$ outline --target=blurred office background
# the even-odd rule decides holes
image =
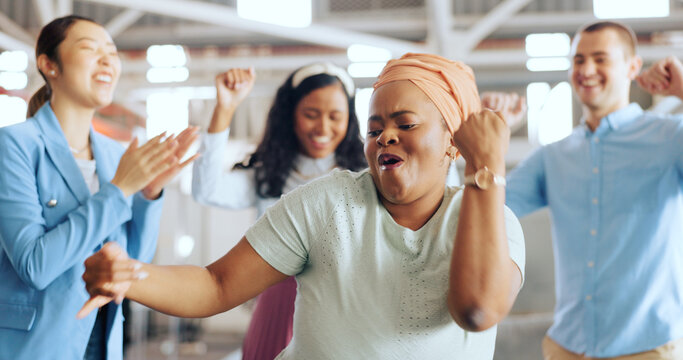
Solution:
[[[230,135],[226,168],[244,159],[262,135],[266,113],[278,86],[293,69],[315,61],[328,61],[347,68],[356,81],[359,118],[364,126],[372,83],[386,61],[407,52],[432,52],[466,62],[474,68],[480,91],[514,91],[527,97],[528,117],[514,130],[506,165],[511,169],[536,146],[562,139],[580,120],[581,110],[567,81],[569,42],[578,27],[599,18],[617,18],[633,27],[639,37],[639,51],[646,65],[671,54],[683,58],[683,0],[213,0],[0,0],[0,127],[25,120],[26,101],[43,83],[35,68],[34,41],[41,27],[55,17],[72,13],[92,18],[106,27],[118,46],[124,69],[112,105],[99,111],[93,126],[124,144],[134,137],[147,138],[164,131],[176,132],[190,124],[207,127],[214,104],[214,75],[229,68],[254,66],[258,75],[254,90],[238,111]],[[181,320],[153,312],[133,303],[128,318],[127,359],[235,359],[250,316],[250,303],[209,319]],[[200,206],[190,197],[191,170],[187,168],[165,192],[166,196],[156,263],[205,265],[224,255],[241,237],[248,226],[255,221],[256,210],[230,211]],[[507,360],[541,359],[540,342],[551,322],[554,303],[553,265],[548,212],[542,211],[523,219],[527,252],[526,282],[511,315],[500,325],[495,359]],[[651,97],[633,85],[632,98],[640,104],[664,112],[677,111],[681,105],[676,99]]]

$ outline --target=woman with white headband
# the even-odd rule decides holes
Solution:
[[[428,54],[405,54],[401,59],[389,61],[380,75],[371,100],[364,154],[370,168],[359,172],[339,171],[289,192],[266,212],[231,251],[209,266],[158,266],[127,259],[126,252],[112,244],[86,260],[85,282],[92,299],[81,310],[81,316],[113,298],[123,295],[162,312],[183,317],[209,316],[229,309],[294,274],[298,283],[293,339],[276,359],[449,359],[492,360],[496,333],[495,325],[507,315],[521,286],[524,266],[524,241],[519,222],[505,205],[505,160],[510,131],[503,118],[490,110],[482,110],[472,70],[464,64]],[[445,185],[450,161],[460,152],[466,160],[464,188]]]
[[[217,103],[208,131],[203,137],[200,151],[202,155],[194,165],[193,196],[199,203],[231,209],[239,209],[256,206],[259,216],[283,194],[328,173],[335,168],[357,170],[366,167],[354,102],[354,84],[350,76],[342,69],[330,63],[314,63],[294,71],[280,87],[269,112],[264,136],[256,150],[245,163],[239,164],[227,173],[223,171],[223,160],[229,129],[235,110],[252,89],[255,79],[254,69],[232,69],[216,77]],[[243,345],[243,360],[272,359],[288,344],[292,336],[294,305],[297,285],[295,279],[291,277],[267,290],[259,296]]]

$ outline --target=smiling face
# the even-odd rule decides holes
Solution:
[[[573,63],[570,73],[570,79],[573,87],[578,97],[588,112],[600,118],[629,104],[630,84],[637,74],[640,68],[640,59],[627,53],[623,40],[615,29],[608,28],[596,31],[579,33],[573,44]]]
[[[97,108],[108,105],[112,102],[113,92],[119,77],[121,69],[121,63],[115,46],[110,36],[102,26],[88,21],[76,21],[68,30],[66,36],[58,48],[58,55],[62,66],[50,62],[45,69],[40,68],[50,81],[54,96],[66,99],[75,104],[88,108]],[[54,75],[50,74],[54,70]]]
[[[443,195],[446,176],[450,162],[447,153],[450,143],[450,136],[444,125],[441,115],[437,108],[421,90],[409,81],[395,81],[383,85],[375,90],[371,100],[367,134],[364,151],[374,182],[383,200],[395,205],[410,204],[418,200],[427,198],[440,200]]]
[[[303,154],[313,158],[323,158],[333,153],[346,136],[349,120],[349,101],[341,84],[337,83],[314,90],[302,98],[295,108],[294,121],[294,131],[299,143],[300,150]]]

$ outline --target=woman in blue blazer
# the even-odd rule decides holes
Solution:
[[[193,158],[183,163],[179,161],[197,136],[195,127],[165,140],[160,136],[139,147],[135,139],[126,151],[116,142],[94,132],[90,124],[96,108],[110,104],[121,66],[115,46],[106,30],[91,20],[75,16],[67,16],[53,21],[44,27],[37,40],[36,63],[47,84],[30,100],[29,119],[23,123],[0,129],[0,283],[0,359],[122,359],[122,316],[120,306],[114,304],[81,320],[76,320],[76,313],[89,297],[83,286],[83,261],[107,242],[117,242],[133,257],[145,261],[151,260],[155,250],[162,204],[161,193],[163,186]]]

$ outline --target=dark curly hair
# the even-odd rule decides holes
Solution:
[[[264,135],[256,150],[245,163],[238,163],[235,168],[254,168],[258,195],[262,197],[278,197],[282,195],[285,182],[294,166],[294,161],[299,152],[299,142],[294,131],[294,116],[296,107],[301,99],[315,90],[341,82],[337,77],[323,73],[311,76],[303,80],[295,89],[292,85],[292,80],[295,70],[278,90],[268,114],[266,127]],[[363,151],[363,144],[359,131],[359,126],[355,108],[355,97],[350,97],[344,92],[348,97],[349,117],[346,135],[335,151],[336,164],[342,168],[357,171],[367,166]]]

